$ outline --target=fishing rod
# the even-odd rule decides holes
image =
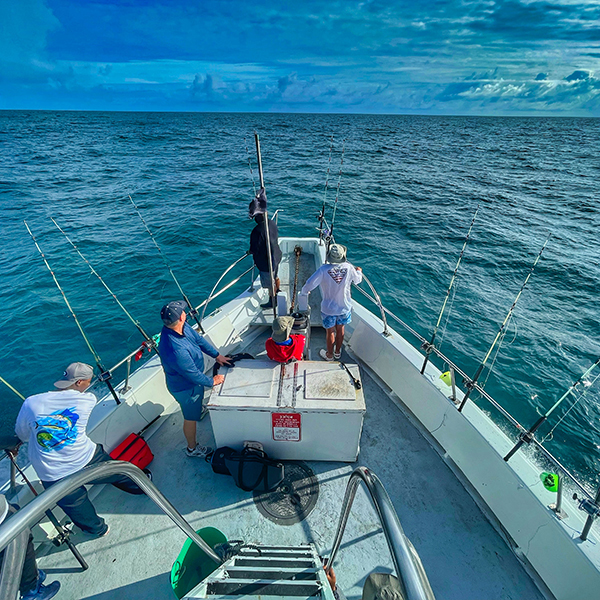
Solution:
[[[324,227],[323,226],[325,218],[325,211],[329,179],[331,163],[334,136],[332,134],[330,142],[329,154],[327,171],[326,175],[326,179],[324,191],[324,196],[321,210],[318,216],[319,222],[319,243],[322,244],[323,232]]]
[[[50,272],[54,281],[64,300],[67,307],[74,319],[76,324],[80,331],[85,342],[94,358],[100,373],[97,378],[106,384],[117,404],[122,403],[110,381],[112,375],[110,371],[105,369],[99,355],[94,348],[86,335],[80,322],[76,315],[46,258],[36,239],[26,221],[23,221],[47,268]]]
[[[75,244],[58,224],[54,218],[50,217],[52,221],[82,259],[89,267],[91,271],[99,280],[104,287],[113,298],[119,306],[145,339],[144,345],[150,353],[154,348],[158,355],[158,350],[154,341],[146,332],[139,323],[129,312],[120,301],[116,295],[105,282]]]
[[[66,528],[62,526],[60,522],[54,514],[49,509],[44,512],[58,533],[55,543],[58,547],[64,542],[79,563],[83,571],[87,570],[89,566],[86,561],[77,548],[70,539],[71,532]],[[33,495],[37,497],[39,494],[34,487],[23,471],[17,463],[12,451],[5,449],[5,453],[8,457],[14,467],[28,486]]]
[[[25,401],[25,397],[9,383],[3,378],[0,375],[0,382],[4,383],[6,386],[20,398]]]
[[[433,332],[431,340],[428,344],[424,344],[423,348],[427,352],[420,372],[423,374],[428,363],[430,354],[433,348],[434,343],[452,288],[454,284],[461,261],[468,243],[473,226],[480,207],[480,205],[478,205],[473,217],[469,228],[461,251],[456,265],[439,314],[438,319]]]
[[[530,270],[503,322],[493,342],[474,376],[472,380],[466,382],[467,391],[464,396],[462,401],[458,409],[461,412],[472,392],[494,348],[501,337],[511,317],[517,303],[529,280],[549,241],[550,237],[549,235],[543,246],[539,252]]]
[[[330,226],[329,238],[333,241],[333,233],[339,195],[344,157],[345,147],[345,138],[343,142],[341,158],[336,194],[333,211],[331,227]]]
[[[154,236],[137,206],[129,194],[129,198],[133,206],[156,247],[180,292],[189,309],[190,314],[194,319],[198,325],[199,332],[204,334],[204,330],[199,319],[198,312],[194,307],[188,297],[183,290],[172,269],[166,257],[162,251]]]
[[[594,369],[600,365],[600,356],[568,389],[547,412],[536,421],[530,429],[520,434],[519,440],[504,458],[504,461],[508,461],[519,449],[524,443],[529,444],[534,438],[534,434],[539,427],[545,422],[550,415],[563,401],[569,397],[582,382]]]
[[[251,159],[246,137],[244,137],[244,140],[246,152],[248,160],[248,162],[254,193],[255,197],[257,193],[255,180],[254,175],[254,173],[251,164]]]

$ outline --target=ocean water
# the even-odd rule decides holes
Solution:
[[[497,118],[339,115],[50,112],[0,111],[0,300],[2,308],[0,374],[25,395],[46,391],[72,360],[94,361],[22,222],[28,221],[91,341],[107,367],[138,346],[142,338],[49,219],[53,215],[147,332],[160,331],[159,308],[179,294],[127,196],[134,197],[192,302],[201,303],[224,268],[245,251],[252,224],[245,216],[254,189],[247,156],[257,174],[252,132],[260,132],[266,186],[271,210],[280,209],[281,235],[313,235],[324,194],[331,135],[334,139],[327,202],[328,220],[340,183],[335,239],[349,246],[349,260],[363,267],[389,309],[424,336],[430,336],[475,208],[480,209],[438,341],[449,358],[471,375],[477,370],[547,236],[552,237],[517,307],[501,347],[482,377],[488,391],[525,426],[533,423],[600,354],[600,277],[598,181],[600,177],[600,120],[579,118]],[[600,482],[600,381],[570,410],[567,401],[541,430],[542,437],[562,419],[544,445],[590,485]],[[0,384],[0,434],[11,431],[21,400]],[[516,434],[496,412],[489,411],[509,433]],[[345,143],[342,177],[338,179],[343,139]],[[473,396],[488,411],[488,403]]]

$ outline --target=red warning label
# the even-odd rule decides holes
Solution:
[[[297,413],[272,413],[272,432],[273,440],[278,441],[301,441],[301,414]]]

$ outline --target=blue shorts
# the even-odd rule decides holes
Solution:
[[[179,392],[171,393],[175,399],[180,405],[184,419],[190,421],[200,421],[202,416],[203,406],[204,390],[204,386],[196,386],[190,389]]]
[[[345,325],[351,323],[351,312],[344,315],[332,316],[326,315],[322,315],[322,323],[324,328],[327,329],[333,328],[337,325]]]

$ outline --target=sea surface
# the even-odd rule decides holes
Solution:
[[[253,132],[261,136],[265,182],[271,210],[280,209],[280,235],[314,236],[329,168],[326,216],[330,222],[337,195],[336,240],[349,246],[349,260],[363,268],[389,309],[426,338],[431,335],[474,211],[481,206],[470,238],[437,340],[448,357],[471,375],[478,369],[546,238],[551,238],[514,312],[498,354],[492,353],[481,379],[489,393],[522,424],[531,425],[600,355],[600,261],[599,240],[600,118],[503,118],[338,115],[66,112],[0,111],[0,340],[0,375],[26,396],[50,389],[69,362],[94,360],[22,221],[27,221],[105,367],[113,365],[142,342],[140,334],[49,219],[53,216],[146,331],[160,331],[159,308],[180,294],[127,196],[134,198],[187,295],[197,304],[204,300],[222,271],[246,250],[252,225],[246,214],[257,178]],[[541,438],[556,426],[544,445],[592,487],[600,483],[600,380],[568,411],[576,397],[569,398],[541,430]],[[0,383],[0,435],[11,431],[22,400]],[[472,396],[511,436],[517,433],[487,402]],[[241,282],[229,298],[243,290]]]

